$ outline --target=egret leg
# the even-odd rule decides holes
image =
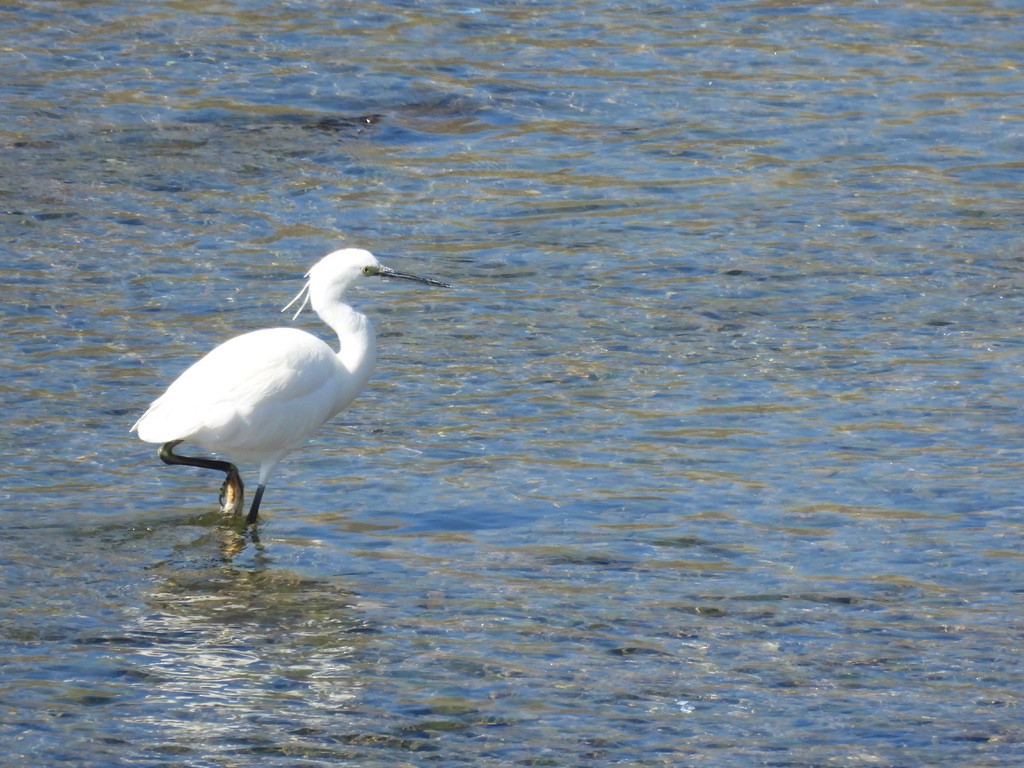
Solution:
[[[254,525],[257,521],[259,508],[265,488],[265,484],[259,484],[253,499],[252,505],[246,520],[246,525]]]
[[[217,470],[225,473],[226,478],[222,486],[219,499],[224,513],[237,514],[242,511],[244,496],[244,486],[236,466],[230,462],[212,459],[182,456],[174,453],[173,449],[183,441],[178,440],[168,442],[162,445],[159,451],[159,458],[165,463],[171,465],[184,465]]]

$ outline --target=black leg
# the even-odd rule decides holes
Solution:
[[[159,458],[165,463],[171,465],[184,465],[216,470],[224,472],[227,478],[221,488],[220,501],[224,512],[234,514],[240,513],[243,505],[244,488],[241,478],[236,466],[229,462],[212,459],[182,456],[174,453],[173,449],[183,441],[179,440],[163,444],[159,451]]]
[[[259,508],[265,488],[265,484],[260,484],[257,488],[248,516],[246,520],[246,525],[254,525],[257,521]]]

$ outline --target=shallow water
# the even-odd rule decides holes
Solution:
[[[1024,761],[1022,638],[1021,268],[1024,117],[1020,97],[1024,12],[1012,2],[803,5],[779,2],[506,4],[158,3],[136,7],[64,1],[5,5],[0,108],[3,323],[0,376],[6,440],[1,441],[0,732],[5,765],[435,765],[998,766]],[[189,362],[229,335],[275,323],[313,261],[341,244],[367,246],[393,267],[454,282],[454,290],[373,283],[353,297],[378,325],[382,363],[365,396],[283,464],[267,493],[257,534],[245,534],[215,511],[220,477],[164,465],[127,428]],[[296,324],[325,332],[310,314]]]

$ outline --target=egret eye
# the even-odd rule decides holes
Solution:
[[[375,273],[374,272],[373,268],[370,266],[364,266],[362,269],[362,273],[367,276],[371,276]]]

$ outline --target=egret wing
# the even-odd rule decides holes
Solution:
[[[331,348],[312,335],[296,329],[279,328],[256,331],[233,338],[217,347],[181,374],[135,425],[141,438],[149,442],[191,439],[199,444],[214,443],[229,454],[232,448],[244,453],[269,444],[277,446],[303,440],[329,416],[331,393],[326,391],[339,363]]]

